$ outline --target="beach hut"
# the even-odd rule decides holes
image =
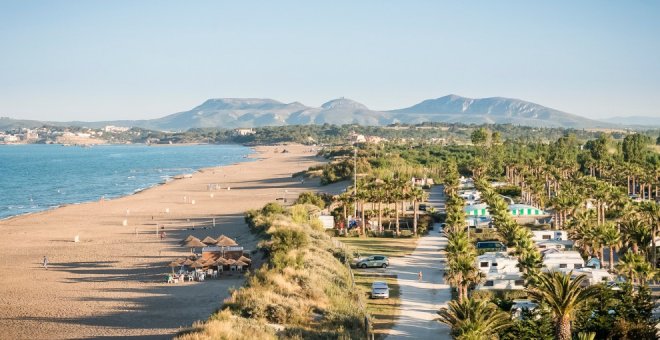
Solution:
[[[216,240],[209,236],[208,236],[201,241],[201,242],[207,245],[209,245],[216,244],[217,240]]]

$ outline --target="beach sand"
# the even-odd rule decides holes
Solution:
[[[0,221],[0,307],[0,338],[14,339],[117,338],[171,338],[180,328],[190,326],[195,320],[204,320],[220,306],[230,287],[239,287],[243,282],[243,275],[224,276],[220,279],[201,282],[165,284],[165,276],[171,269],[166,265],[176,258],[186,256],[191,250],[178,246],[179,242],[190,233],[198,237],[228,235],[249,250],[256,249],[256,240],[243,221],[244,210],[259,207],[285,194],[292,198],[302,191],[318,189],[318,181],[300,181],[291,175],[321,161],[303,145],[257,147],[256,161],[202,170],[190,178],[176,180],[127,197],[63,207],[53,210]],[[162,242],[156,235],[157,226],[164,226],[167,236]],[[209,191],[208,184],[219,184],[223,189]],[[48,270],[42,267],[43,256],[48,256]],[[75,234],[80,236],[80,242],[73,243]],[[217,226],[211,229],[214,216]],[[290,153],[280,153],[285,147]]]

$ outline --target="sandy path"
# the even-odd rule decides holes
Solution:
[[[0,339],[45,339],[118,337],[169,338],[181,327],[186,327],[196,320],[205,319],[218,308],[229,287],[242,285],[242,277],[236,276],[202,282],[169,285],[161,282],[169,269],[166,264],[177,257],[185,256],[189,251],[178,246],[178,242],[190,233],[198,237],[227,235],[235,239],[248,250],[255,248],[256,242],[244,223],[242,215],[245,210],[258,207],[283,195],[285,188],[291,198],[303,190],[315,189],[317,181],[301,182],[291,178],[292,174],[320,161],[305,146],[285,146],[289,153],[274,153],[279,147],[258,147],[258,161],[202,170],[191,178],[178,180],[134,195],[113,200],[68,206],[51,211],[0,221],[0,307]],[[168,236],[163,242],[154,235],[157,225],[165,225]],[[218,183],[224,188],[230,186],[231,190],[208,191],[208,183]],[[46,254],[50,260],[49,270],[41,268],[41,259]],[[80,235],[80,243],[72,243],[74,235]],[[216,228],[211,228],[212,218],[216,219]],[[195,224],[195,230],[185,230]],[[125,218],[128,226],[121,225]]]
[[[441,235],[439,225],[435,225],[428,235],[421,238],[414,252],[409,256],[398,258],[390,258],[392,272],[398,275],[398,283],[400,287],[401,307],[401,313],[394,326],[388,333],[387,339],[451,339],[449,327],[436,321],[438,316],[437,311],[451,300],[451,289],[445,282],[443,277],[445,262],[444,256],[438,251],[446,247],[447,239]],[[442,186],[435,186],[432,191],[428,202],[437,208],[444,204],[442,198]],[[421,270],[424,278],[419,282],[418,274]]]

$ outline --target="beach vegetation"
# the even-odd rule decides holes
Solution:
[[[205,322],[195,325],[194,329],[181,336],[182,339],[215,339],[227,336],[226,330],[217,324],[227,319],[239,320],[259,331],[256,338],[274,336],[282,338],[330,339],[364,338],[366,312],[362,294],[353,287],[348,268],[344,261],[349,260],[350,256],[334,246],[330,237],[312,223],[309,217],[304,221],[294,219],[295,212],[308,211],[314,205],[295,205],[289,209],[271,205],[267,208],[248,212],[246,216],[256,227],[263,239],[259,246],[267,257],[267,263],[249,275],[244,286],[232,291],[231,296],[226,299],[220,311]]]

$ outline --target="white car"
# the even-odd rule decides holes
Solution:
[[[372,282],[371,298],[375,299],[376,298],[381,298],[388,299],[389,297],[389,288],[386,282],[378,281]]]

